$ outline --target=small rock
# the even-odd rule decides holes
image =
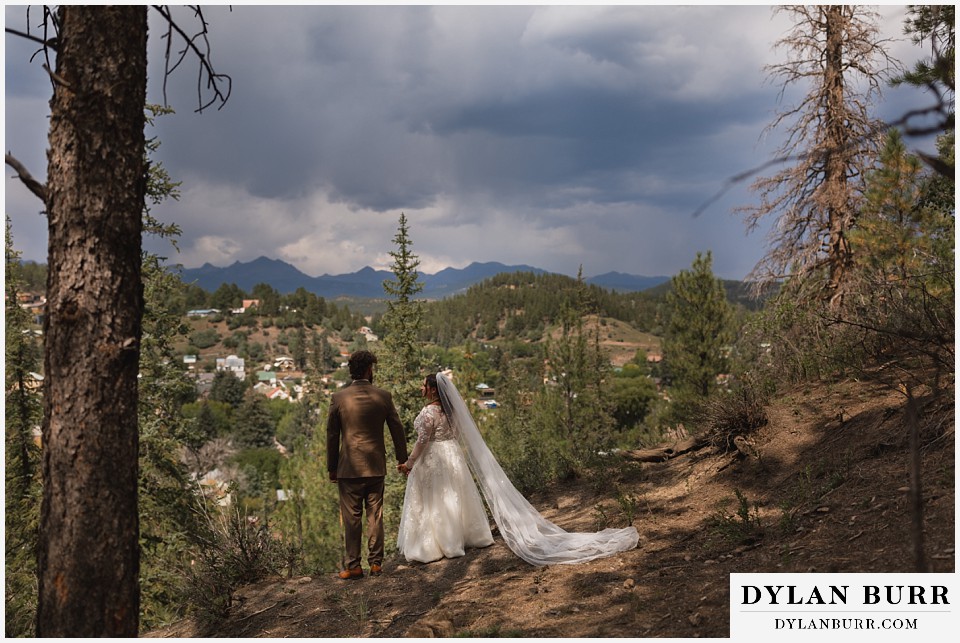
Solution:
[[[702,622],[703,618],[699,612],[696,612],[688,616],[688,620],[694,627],[698,627]]]
[[[312,578],[308,576],[300,577],[297,581],[298,584],[306,584],[312,582]]]
[[[634,588],[635,584],[635,580],[631,578],[629,578],[624,581],[623,585],[624,589],[629,589],[627,590]]]
[[[580,611],[581,610],[577,607],[573,607],[571,611],[574,613],[579,613]]]
[[[691,562],[693,557],[688,554],[687,554],[683,556],[683,560],[686,562]]]
[[[452,622],[447,620],[432,622],[424,622],[416,623],[408,629],[404,636],[410,638],[451,638],[454,633],[454,627]]]
[[[818,506],[815,511],[818,513],[829,513],[832,509],[828,506]]]

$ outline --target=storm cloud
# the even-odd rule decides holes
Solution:
[[[191,268],[209,262],[219,266],[264,256],[282,259],[311,275],[351,272],[366,266],[388,268],[400,211],[407,213],[413,245],[426,273],[479,261],[527,264],[571,275],[581,266],[587,276],[614,270],[636,274],[673,274],[689,266],[698,251],[713,251],[715,273],[728,278],[743,278],[764,253],[764,229],[750,235],[731,210],[756,198],[740,184],[696,218],[691,215],[736,173],[763,163],[778,145],[777,133],[762,137],[776,110],[780,88],[768,82],[763,67],[778,61],[773,45],[791,25],[765,6],[268,6],[205,7],[214,66],[232,77],[233,93],[225,107],[197,113],[197,68],[189,61],[167,81],[167,100],[177,113],[158,118],[148,134],[163,142],[157,157],[182,187],[182,198],[155,207],[156,217],[182,226],[181,253],[170,258]],[[36,46],[6,35],[6,147],[42,178],[50,83],[37,61],[27,62]],[[28,259],[44,260],[46,233],[38,202],[8,174],[5,202],[17,245]],[[149,101],[162,103],[164,41],[157,14],[151,14]],[[880,7],[886,36],[900,38],[905,7]],[[891,90],[882,108],[891,113],[922,97]],[[6,24],[25,26],[25,8],[7,6]],[[919,58],[921,51],[904,42],[893,44],[895,56]],[[189,11],[181,6],[174,14],[189,26]]]

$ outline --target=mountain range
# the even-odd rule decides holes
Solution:
[[[328,299],[339,297],[384,298],[383,281],[396,278],[392,272],[366,267],[356,272],[336,275],[309,276],[286,262],[261,256],[250,262],[237,262],[227,267],[218,267],[207,263],[198,268],[184,268],[180,274],[184,283],[194,284],[211,293],[224,284],[234,284],[249,293],[256,284],[266,283],[282,294],[294,292],[300,287]],[[541,274],[548,271],[526,265],[507,265],[496,262],[475,262],[461,269],[447,268],[433,274],[420,274],[419,281],[425,286],[419,296],[428,299],[439,299],[459,293],[474,285],[501,273],[530,272]],[[664,276],[647,277],[614,272],[610,272],[586,279],[589,284],[616,291],[639,291],[659,285],[670,279]]]

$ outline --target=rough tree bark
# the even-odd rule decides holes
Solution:
[[[825,40],[824,71],[824,107],[825,153],[823,186],[825,194],[824,205],[828,220],[826,226],[829,232],[827,259],[829,272],[827,290],[832,295],[837,294],[843,280],[845,269],[850,260],[849,242],[847,236],[852,210],[847,183],[848,145],[848,131],[845,105],[844,78],[844,30],[846,21],[841,6],[826,6],[824,10]]]
[[[137,635],[139,621],[137,474],[138,450],[137,379],[143,299],[141,277],[141,218],[144,206],[144,108],[146,93],[147,8],[143,6],[60,6],[54,95],[51,104],[46,205],[49,233],[44,369],[43,474],[44,482],[39,549],[39,598],[36,634],[41,637],[80,636],[128,637]]]

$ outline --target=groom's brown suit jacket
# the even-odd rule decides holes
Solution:
[[[389,392],[379,388],[365,380],[355,380],[352,384],[333,394],[329,410],[327,424],[327,469],[339,479],[386,476],[386,454],[384,424],[389,428],[398,463],[405,462],[408,458],[405,432]]]

